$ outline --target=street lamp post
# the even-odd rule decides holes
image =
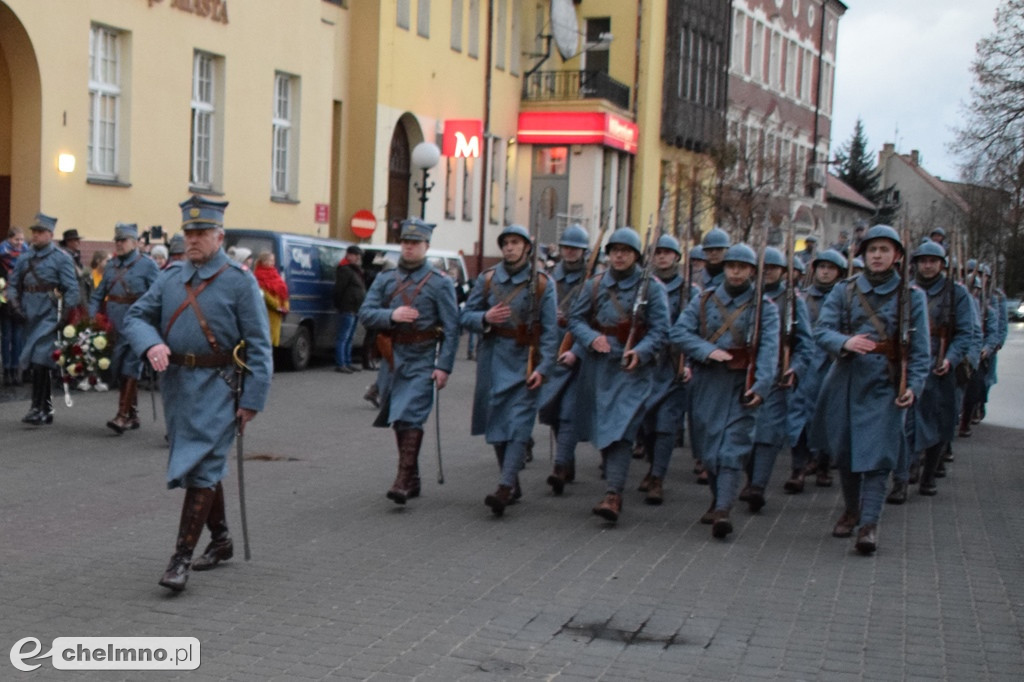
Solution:
[[[435,183],[428,183],[429,170],[437,165],[440,159],[440,150],[436,144],[429,142],[421,142],[415,146],[412,152],[412,164],[422,170],[422,182],[413,185],[418,194],[421,207],[421,219],[425,219],[425,213],[428,196]]]

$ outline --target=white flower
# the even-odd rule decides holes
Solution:
[[[100,358],[97,364],[101,370],[105,370],[109,368],[110,364],[110,360],[107,358]]]
[[[103,351],[107,346],[107,338],[103,335],[98,335],[93,338],[92,345],[98,350]]]
[[[68,339],[73,338],[76,334],[76,330],[74,326],[69,324],[63,330],[63,336]]]

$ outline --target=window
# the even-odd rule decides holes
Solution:
[[[583,54],[584,70],[594,72],[609,73],[609,55],[610,43],[602,40],[602,35],[611,33],[611,19],[607,17],[585,19],[585,50]]]
[[[811,76],[813,65],[813,53],[809,50],[803,50],[803,62],[800,81],[801,85],[801,90],[800,97],[803,101],[811,103]]]
[[[514,191],[511,183],[515,172],[515,156],[514,152],[515,146],[512,139],[505,144],[505,165],[504,188],[504,201],[503,224],[507,225],[511,223],[514,209]]]
[[[464,0],[452,0],[451,9],[451,49],[460,52],[462,51],[462,36],[463,10]]]
[[[429,38],[430,34],[430,12],[431,14],[430,0],[418,0],[417,15],[417,34],[422,37]]]
[[[737,10],[734,15],[733,25],[732,48],[732,69],[739,74],[745,73],[746,53],[745,33],[746,23],[746,17],[741,11]]]
[[[468,28],[467,51],[468,56],[475,58],[479,57],[479,39],[480,17],[480,0],[469,0],[469,15]]]
[[[496,5],[496,22],[494,30],[495,32],[494,64],[496,69],[504,70],[506,63],[507,39],[507,0],[497,0]]]
[[[493,153],[495,149],[500,149],[504,146],[500,137],[496,137],[485,142],[491,145],[488,157],[491,165],[490,176],[490,186],[489,207],[488,216],[490,224],[497,225],[499,221],[500,197],[501,177],[502,163],[503,159],[499,159],[497,154]]]
[[[773,31],[770,38],[769,69],[767,81],[770,86],[776,89],[781,89],[781,52],[782,48],[781,43],[781,35]]]
[[[457,184],[456,179],[457,159],[454,157],[445,157],[445,202],[444,207],[445,219],[453,221],[456,217],[456,198]]]
[[[521,54],[520,43],[520,3],[513,1],[511,16],[511,49],[509,59],[509,71],[511,75],[519,75],[520,69],[520,58]]]
[[[796,78],[798,54],[798,48],[795,42],[788,41],[787,45],[786,70],[786,93],[795,97],[797,94]]]
[[[120,36],[114,29],[93,25],[90,32],[89,89],[90,103],[88,153],[88,176],[102,179],[118,180],[119,107],[122,93],[120,85],[121,75]]]
[[[217,155],[216,114],[217,84],[216,73],[217,60],[213,55],[197,51],[194,55],[191,112],[190,185],[200,189],[214,189]]]
[[[470,157],[463,158],[463,170],[462,187],[463,191],[462,202],[462,219],[465,221],[473,221],[473,193],[472,189],[473,183],[473,174],[474,158]]]
[[[763,24],[755,22],[751,46],[751,77],[756,81],[762,81],[763,77],[764,55],[764,28]]]
[[[297,78],[283,73],[276,73],[275,77],[272,128],[272,162],[271,193],[274,198],[294,199],[296,193],[297,141],[296,117],[297,89]]]
[[[411,16],[411,0],[397,0],[396,7],[396,25],[400,28],[408,30],[410,28]]]

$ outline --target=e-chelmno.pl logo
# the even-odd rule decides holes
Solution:
[[[49,659],[53,668],[64,670],[196,670],[200,665],[200,641],[194,637],[58,637],[53,640],[50,650],[43,654],[41,641],[34,637],[25,637],[14,644],[10,652],[10,659],[13,666],[20,671],[31,672],[40,667],[42,660]]]

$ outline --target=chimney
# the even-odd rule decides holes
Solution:
[[[919,150],[915,149],[911,151],[910,158],[911,164],[915,166],[919,166]]]

